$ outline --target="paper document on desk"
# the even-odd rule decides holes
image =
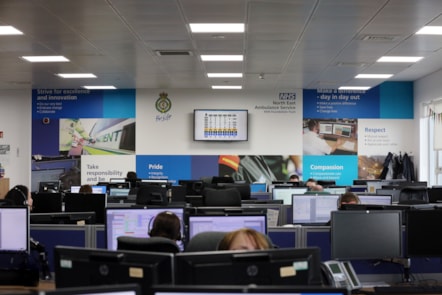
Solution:
[[[276,227],[278,224],[279,210],[271,209],[267,209],[267,222],[269,227]]]
[[[345,149],[350,150],[354,150],[355,146],[355,142],[347,141],[346,140],[342,146]]]

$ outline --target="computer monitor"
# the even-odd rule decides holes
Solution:
[[[92,188],[92,193],[99,194],[106,194],[107,192],[107,186],[103,185],[93,185]],[[70,191],[72,193],[79,193],[80,191],[81,186],[71,186]]]
[[[263,182],[264,183],[254,183],[250,184],[250,191],[251,193],[262,192],[267,192],[267,183]]]
[[[127,197],[129,194],[131,189],[129,188],[122,188],[110,187],[108,196],[111,197]]]
[[[333,134],[336,135],[344,137],[351,137],[352,129],[352,125],[348,124],[333,123]]]
[[[15,207],[2,206],[0,209],[0,253],[9,253],[20,252],[29,253],[30,249],[30,245],[29,243],[30,237],[29,214],[29,208],[26,206],[13,206]]]
[[[185,218],[185,211],[184,207],[158,207],[142,208],[138,207],[132,208],[108,208],[106,210],[105,234],[106,238],[106,248],[110,250],[117,250],[117,238],[120,236],[149,237],[149,233],[156,215],[165,211],[170,211],[176,214],[181,219],[181,234],[182,240],[177,242],[180,249],[183,250],[186,237],[184,222]]]
[[[213,184],[226,183],[233,183],[235,182],[233,178],[229,176],[213,176],[211,180],[212,185]]]
[[[173,281],[173,254],[169,253],[128,251],[115,251],[103,249],[65,246],[56,246],[54,249],[54,255],[55,285],[56,289],[62,288],[88,286],[130,284],[135,283],[141,286],[142,294],[146,293],[152,285],[159,284],[171,284]]]
[[[392,197],[392,203],[393,203],[397,204],[399,201],[400,192],[400,188],[381,188],[375,190],[375,194],[382,195],[391,195]]]
[[[323,191],[327,192],[331,194],[344,194],[350,189],[346,186],[337,186],[333,185],[331,186],[325,187],[324,186]]]
[[[55,193],[60,191],[60,181],[56,180],[58,181],[43,181],[39,183],[39,187],[38,192],[46,192]]]
[[[31,185],[30,189],[32,193],[33,192],[39,191],[39,188],[40,182],[56,182],[60,180],[60,176],[64,174],[66,169],[62,168],[57,168],[55,169],[50,169],[32,170],[31,173]]]
[[[292,194],[292,208],[293,224],[327,224],[330,220],[331,212],[338,209],[338,200],[341,195],[325,194]]]
[[[370,194],[359,194],[358,196],[359,200],[360,198],[361,204],[374,205],[391,205],[392,203],[392,195],[388,195]]]
[[[96,212],[53,212],[51,213],[30,213],[30,223],[33,224],[74,224],[79,225],[92,224],[96,224]]]
[[[224,214],[210,214],[188,215],[188,228],[189,240],[198,233],[205,231],[217,231],[228,232],[243,228],[252,228],[264,234],[267,234],[267,215],[262,213],[233,213],[231,214],[228,213]]]
[[[303,187],[283,186],[277,186],[273,188],[272,193],[272,199],[275,200],[282,200],[284,205],[291,205],[292,203],[292,195],[295,194],[304,194],[308,189],[307,187]]]
[[[110,178],[109,181],[109,183],[123,183],[127,182],[126,179],[127,178]]]
[[[333,134],[333,123],[327,122],[319,122],[319,134],[325,134],[330,135],[328,134]]]
[[[428,210],[409,210],[406,215],[406,257],[435,257],[442,258],[442,236],[441,232],[442,216],[442,210],[439,208],[436,209]]]
[[[364,211],[333,211],[331,215],[331,225],[330,229],[331,237],[331,259],[354,260],[381,259],[396,258],[402,257],[402,222],[401,211],[397,210],[366,210]]]
[[[267,212],[267,226],[269,227],[273,227],[280,226],[284,224],[285,224],[286,217],[285,210],[283,210],[283,204],[281,203],[275,203],[271,202],[267,203],[264,202],[260,203],[259,202],[255,203],[249,202],[251,203],[242,203],[242,208],[257,209],[265,209]],[[271,200],[266,200],[269,201],[273,201]]]
[[[158,285],[151,288],[149,295],[242,295],[250,293],[260,295],[340,295],[350,295],[351,293],[347,288],[339,288],[328,286],[294,286],[292,285],[288,286],[238,285],[201,285],[197,286],[181,285],[165,286],[167,285]]]
[[[429,202],[432,203],[442,203],[442,186],[433,186],[428,189],[428,194]]]
[[[107,205],[106,198],[106,194],[99,194],[69,193],[65,193],[64,198],[65,212],[91,212],[91,211],[96,213],[96,224],[104,224],[105,211],[106,203]]]
[[[141,180],[138,184],[138,186],[152,185],[161,186],[159,187],[169,188],[173,184],[166,179],[141,179]]]
[[[39,290],[38,293],[40,295],[142,295],[141,289],[138,284],[122,284],[118,285],[106,285],[92,286],[72,287],[60,288],[52,290]]]
[[[62,212],[62,209],[63,197],[61,193],[48,193],[32,192],[31,195],[33,200],[33,204],[32,213],[41,213],[58,212]]]
[[[186,285],[246,285],[250,284],[263,285],[292,285],[290,286],[300,285],[304,286],[311,285],[317,286],[322,284],[320,265],[320,248],[312,247],[310,248],[286,248],[245,251],[218,251],[196,252],[184,252],[175,254],[175,283]]]
[[[178,184],[186,187],[186,195],[201,195],[203,188],[203,181],[201,180],[178,180]]]

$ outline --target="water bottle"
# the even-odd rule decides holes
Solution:
[[[5,170],[3,166],[2,166],[0,162],[0,178],[3,178],[5,174]]]

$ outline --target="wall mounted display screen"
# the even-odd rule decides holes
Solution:
[[[248,110],[208,109],[194,109],[194,141],[248,141]]]

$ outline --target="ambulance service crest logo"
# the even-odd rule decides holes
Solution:
[[[159,97],[156,101],[155,106],[158,112],[163,113],[163,114],[168,112],[169,111],[170,111],[172,104],[171,100],[168,98],[168,94],[164,92],[159,93]]]

